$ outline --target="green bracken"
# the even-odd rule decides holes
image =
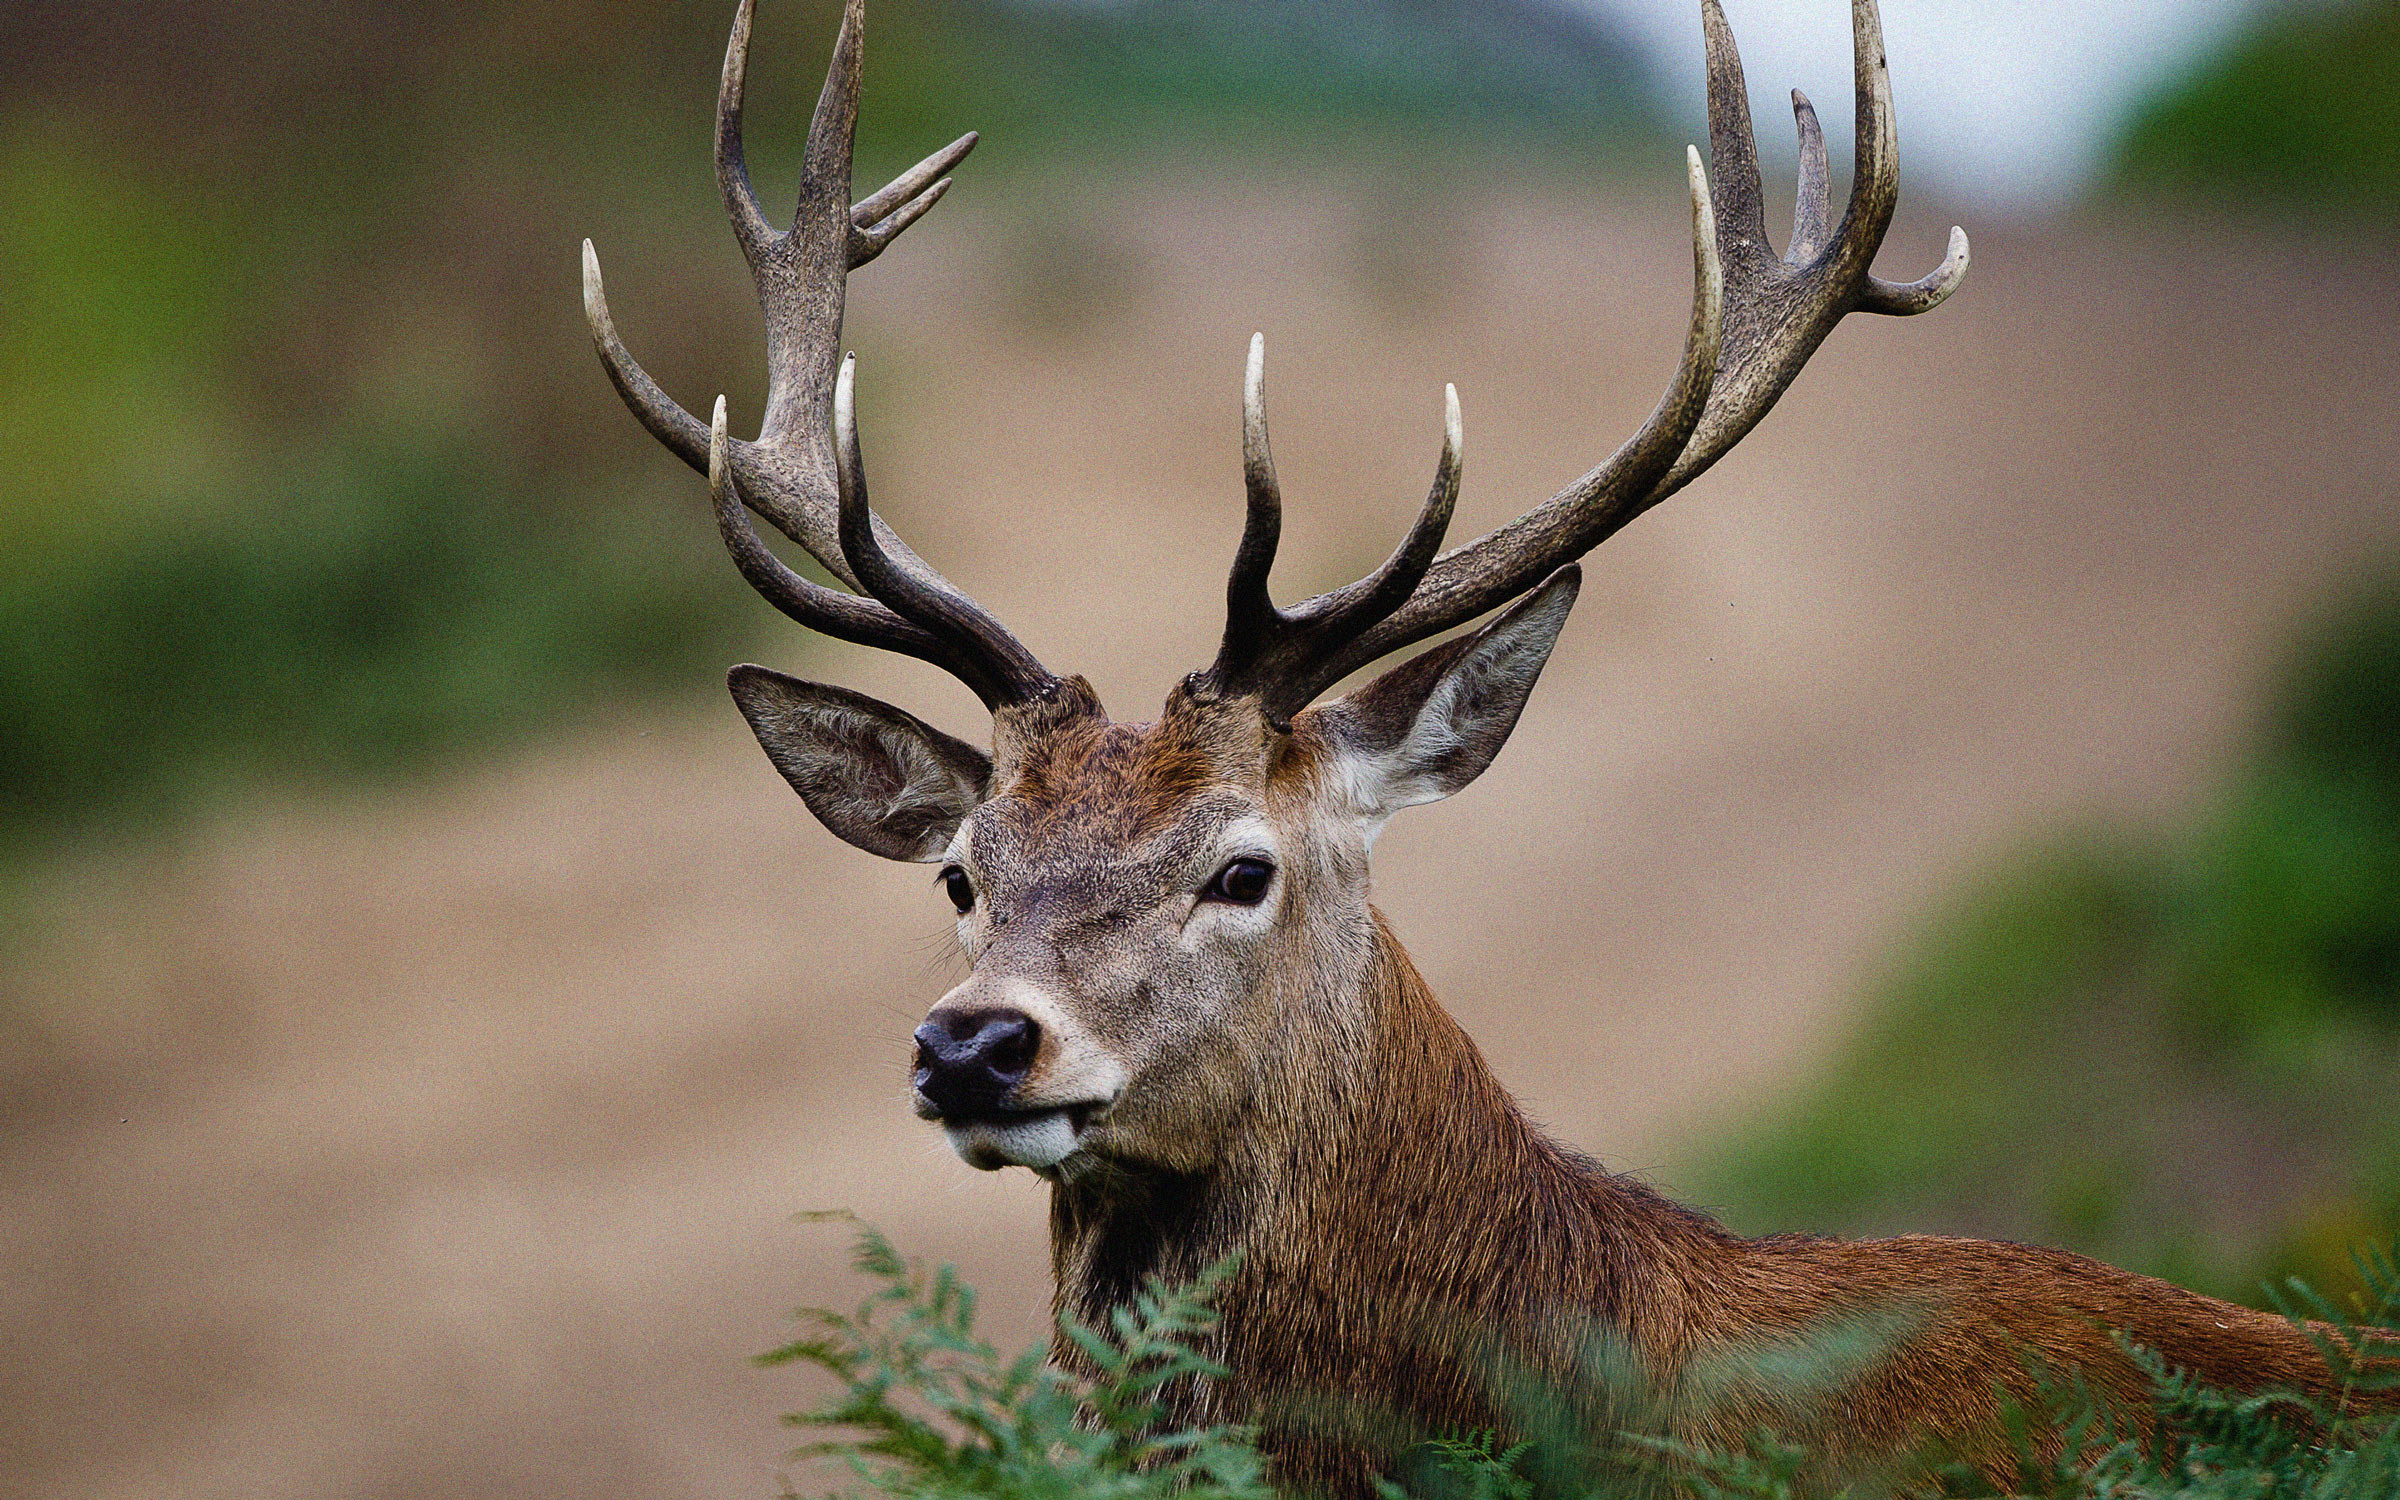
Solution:
[[[2019,1495],[2068,1500],[2383,1500],[2400,1491],[2400,1419],[2370,1412],[2359,1398],[2400,1391],[2400,1370],[2355,1356],[2380,1331],[2400,1331],[2400,1265],[2372,1248],[2354,1258],[2360,1293],[2340,1307],[2297,1280],[2287,1283],[2286,1314],[2327,1325],[2314,1342],[2349,1386],[2330,1404],[2283,1392],[2237,1394],[2211,1389],[2128,1345],[2152,1379],[2147,1411],[2112,1406],[2071,1376],[2044,1379],[2041,1409],[2009,1411],[2020,1471],[2006,1490],[1938,1461],[1828,1478],[1807,1450],[1762,1432],[1740,1452],[1712,1452],[1639,1431],[1591,1435],[1547,1416],[1582,1405],[1530,1390],[1507,1402],[1519,1430],[1455,1434],[1397,1455],[1385,1500],[1734,1500]],[[974,1333],[975,1296],[948,1267],[931,1273],[904,1260],[878,1232],[861,1229],[853,1265],[879,1286],[853,1313],[807,1312],[808,1334],[763,1361],[813,1365],[835,1379],[833,1398],[787,1420],[824,1435],[794,1455],[839,1466],[834,1496],[929,1500],[1270,1500],[1274,1491],[1254,1432],[1238,1426],[1178,1427],[1160,1398],[1179,1383],[1222,1374],[1204,1352],[1216,1326],[1210,1303],[1234,1266],[1223,1263],[1186,1288],[1151,1285],[1104,1330],[1066,1330],[1099,1374],[1081,1381],[1050,1368],[1038,1346],[1008,1360]]]
[[[976,1297],[949,1266],[930,1273],[905,1261],[878,1231],[860,1229],[853,1267],[882,1285],[852,1312],[806,1311],[807,1335],[760,1358],[767,1364],[807,1364],[831,1374],[841,1387],[832,1401],[786,1418],[792,1425],[839,1434],[807,1444],[794,1457],[838,1460],[854,1482],[843,1494],[874,1494],[901,1500],[1158,1500],[1271,1500],[1263,1461],[1248,1430],[1230,1426],[1179,1428],[1165,1419],[1162,1397],[1174,1384],[1224,1373],[1199,1351],[1216,1323],[1209,1302],[1233,1266],[1221,1265],[1187,1288],[1149,1287],[1104,1330],[1066,1329],[1100,1374],[1080,1382],[1050,1366],[1040,1346],[1008,1359],[974,1333]]]
[[[2299,209],[2340,218],[2389,217],[2400,205],[2400,0],[2262,7],[2260,19],[2247,36],[2135,110],[2119,142],[2115,170],[2116,186],[2205,197],[2224,203]]]

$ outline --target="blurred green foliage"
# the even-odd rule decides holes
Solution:
[[[2115,175],[2120,187],[2208,195],[2223,199],[2386,215],[2400,208],[2400,0],[2311,1],[2267,10],[2249,33],[2194,74],[2146,102],[2131,117],[2118,144]]]
[[[698,518],[570,492],[594,476],[551,472],[468,410],[478,357],[417,326],[385,339],[318,321],[316,301],[337,274],[276,237],[281,215],[244,216],[236,191],[79,149],[59,133],[24,129],[0,144],[0,388],[0,826],[0,854],[94,824],[141,829],[242,782],[390,773],[529,731],[597,700],[706,675],[746,638],[744,602],[706,567],[713,544]],[[289,414],[272,409],[283,380],[299,381]],[[365,257],[362,277],[390,274]]]
[[[360,441],[315,469],[276,476],[277,489],[187,527],[145,531],[102,551],[57,558],[0,595],[0,782],[12,790],[0,816],[0,841],[114,813],[145,827],[224,787],[264,777],[285,780],[398,772],[517,736],[586,705],[674,678],[703,682],[742,645],[747,621],[710,558],[707,533],[637,519],[621,507],[566,517],[495,484],[471,452],[440,453],[415,440],[380,449]]]
[[[963,114],[999,137],[1018,136],[1055,150],[1071,137],[1108,137],[1130,131],[1300,131],[1305,139],[1348,128],[1525,133],[1565,144],[1650,127],[1655,101],[1629,47],[1597,19],[1531,0],[1247,0],[1128,0],[1115,4],[934,0],[884,9],[877,20],[905,61],[893,71],[907,81],[886,103],[900,119],[922,116],[928,133]]]
[[[93,509],[114,509],[122,502],[112,489],[157,481],[164,466],[199,460],[192,450],[207,443],[209,358],[226,341],[234,291],[229,270],[234,237],[210,205],[122,170],[114,163],[86,158],[64,139],[26,134],[0,144],[0,326],[0,464],[6,464],[7,512],[0,566],[17,563],[24,552],[88,527]]]
[[[2400,1227],[2400,692],[2400,582],[2370,588],[2319,625],[2296,656],[2254,756],[2182,836],[2156,841],[2090,838],[2033,850],[1976,883],[1909,946],[1866,1007],[1868,1019],[1821,1081],[1727,1146],[1694,1186],[1742,1227],[1863,1233],[1939,1229],[2066,1245],[2232,1297],[2255,1298],[2262,1278],[2299,1270],[2330,1286],[2343,1282],[2346,1245]]]

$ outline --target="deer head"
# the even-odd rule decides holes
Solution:
[[[899,541],[870,506],[854,417],[854,359],[839,352],[846,278],[938,202],[976,137],[964,136],[860,202],[849,199],[864,3],[847,0],[790,229],[771,227],[747,181],[740,133],[752,0],[741,0],[723,67],[716,138],[718,182],[766,316],[771,384],[758,438],[730,439],[722,397],[706,425],[671,401],[627,353],[610,322],[592,246],[584,244],[586,308],[607,373],[642,424],[708,478],[723,539],[742,575],[777,608],[811,630],[924,659],[958,676],[992,711],[990,754],[881,701],[750,665],[732,671],[732,695],[775,766],[834,834],[880,857],[937,864],[972,971],[916,1028],[915,1104],[974,1166],[1023,1165],[1062,1180],[1148,1169],[1201,1174],[1254,1145],[1260,1122],[1308,1091],[1365,1087],[1361,1014],[1349,1001],[1382,951],[1368,900],[1368,855],[1378,829],[1398,810],[1454,794],[1482,772],[1510,733],[1575,600],[1579,556],[1698,475],[1754,427],[1843,314],[1924,312],[1957,288],[1968,262],[1964,234],[1923,282],[1893,286],[1868,270],[1896,203],[1895,141],[1875,0],[1854,0],[1858,131],[1855,183],[1838,223],[1832,215],[1824,141],[1806,98],[1793,95],[1803,152],[1796,224],[1780,260],[1769,250],[1740,64],[1717,0],[1703,0],[1715,183],[1688,152],[1696,288],[1681,360],[1649,420],[1605,461],[1517,519],[1459,548],[1440,550],[1461,479],[1463,436],[1454,388],[1430,495],[1385,564],[1350,586],[1283,608],[1268,593],[1282,513],[1266,421],[1262,340],[1250,346],[1242,425],[1248,515],[1227,583],[1227,622],[1215,661],[1173,687],[1154,722],[1114,723],[1083,678],[1056,676],[992,616]],[[1316,701],[1355,669],[1497,610],[1482,627],[1417,655],[1347,697]],[[788,568],[753,531],[748,510],[767,518],[844,586],[820,586]]]

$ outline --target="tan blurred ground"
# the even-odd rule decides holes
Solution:
[[[795,1209],[848,1205],[982,1283],[1005,1341],[1033,1336],[1046,1286],[1037,1186],[965,1170],[901,1104],[905,1033],[954,972],[927,872],[856,855],[811,823],[711,686],[680,712],[630,719],[437,787],[229,814],[159,849],[65,856],[21,898],[19,946],[0,982],[0,1202],[0,1483],[23,1495],[771,1495],[795,1378],[746,1368],[795,1303],[848,1298],[839,1228],[792,1224]],[[1979,234],[1968,290],[1931,318],[1846,325],[1764,429],[1698,488],[1609,545],[1513,748],[1469,794],[1397,825],[1379,848],[1380,898],[1432,978],[1536,1112],[1613,1165],[1644,1168],[1788,1082],[1836,1043],[1845,998],[1886,939],[1949,878],[2028,827],[2173,808],[2225,762],[2285,628],[2306,604],[2400,538],[2400,367],[2394,262],[2264,234],[2164,224]],[[1209,652],[1239,504],[1234,421],[1243,339],[1263,327],[1291,525],[1281,592],[1312,590],[1370,562],[1411,515],[1435,454],[1440,381],[1461,385],[1471,454],[1461,529],[1495,523],[1592,462],[1639,420],[1673,362],[1689,272],[1676,203],[1563,186],[1462,196],[1287,178],[1055,196],[1097,240],[1090,251],[965,195],[859,280],[852,333],[869,360],[866,419],[880,502],[921,549],[1130,717]],[[885,694],[974,730],[966,695],[927,670],[776,636],[766,658]],[[648,294],[674,267],[611,262],[612,299],[637,351],[690,311]],[[1947,221],[1905,219],[1885,271],[1930,268]],[[591,423],[624,423],[593,370]],[[754,388],[753,343],[717,378]]]

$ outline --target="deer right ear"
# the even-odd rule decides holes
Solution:
[[[931,862],[947,849],[958,827],[987,798],[992,764],[980,750],[874,698],[840,688],[802,681],[753,664],[732,668],[727,686],[771,761],[831,833],[868,852],[898,861]]]
[[[1344,764],[1343,787],[1372,836],[1399,809],[1445,798],[1464,788],[1489,765],[1513,730],[1577,596],[1581,570],[1570,563],[1473,635],[1461,637],[1414,657],[1348,697],[1309,711],[1333,738]]]

